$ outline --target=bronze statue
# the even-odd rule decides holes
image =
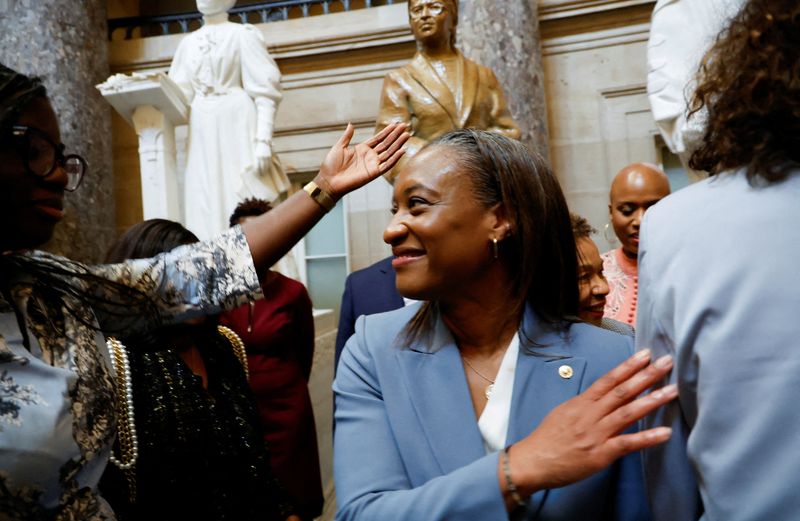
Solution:
[[[503,91],[492,70],[465,58],[455,46],[458,7],[457,0],[410,0],[408,4],[409,22],[417,43],[417,52],[410,63],[387,74],[382,87],[381,102],[376,128],[381,128],[392,122],[402,121],[410,124],[412,136],[406,145],[405,155],[394,169],[385,176],[391,182],[407,160],[428,142],[449,131],[461,128],[478,128],[518,139],[521,133],[508,111]]]

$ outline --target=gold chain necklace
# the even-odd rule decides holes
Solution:
[[[485,376],[478,371],[467,359],[467,358],[462,356],[462,359],[473,372],[481,378],[490,383],[485,389],[484,393],[487,400],[489,400],[493,392],[494,388],[495,380],[490,379]]]
[[[249,381],[249,374],[247,356],[244,343],[237,333],[236,333],[231,329],[225,326],[219,325],[217,327],[219,333],[226,337],[226,338],[230,343],[234,352],[243,368],[247,380]]]

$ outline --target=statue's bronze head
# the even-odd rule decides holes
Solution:
[[[454,49],[456,40],[456,27],[458,19],[458,5],[457,0],[409,0],[408,5],[409,22],[417,42],[436,41],[445,38]]]

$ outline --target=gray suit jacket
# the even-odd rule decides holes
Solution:
[[[670,425],[674,433],[668,444],[645,452],[645,470],[655,518],[664,521],[688,521],[700,518],[710,521],[794,521],[800,518],[800,364],[800,170],[784,182],[764,187],[750,187],[742,172],[722,175],[682,189],[648,210],[642,227],[639,260],[639,302],[636,332],[636,347],[653,347],[657,356],[668,352],[675,356],[675,367],[669,379],[679,384],[679,400],[646,420],[646,426]]]
[[[486,454],[469,394],[461,358],[452,335],[440,318],[430,341],[408,344],[395,339],[419,307],[418,303],[391,312],[359,317],[355,333],[345,345],[334,385],[336,399],[334,467],[339,520],[443,521],[448,520],[492,520],[508,519],[497,476],[498,453]],[[553,408],[578,394],[632,353],[633,339],[583,323],[572,324],[567,334],[552,333],[529,308],[522,325],[525,335],[543,346],[530,353],[521,345],[514,382],[507,442],[513,444],[529,434]],[[639,453],[633,453],[595,475],[572,485],[534,494],[526,506],[512,518],[541,521],[642,521],[650,519],[645,497]],[[559,377],[559,366],[568,365],[575,371],[571,378]]]

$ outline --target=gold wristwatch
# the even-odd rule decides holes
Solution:
[[[309,196],[323,208],[326,213],[335,208],[336,202],[331,195],[321,188],[313,181],[311,181],[304,186],[303,189]]]

